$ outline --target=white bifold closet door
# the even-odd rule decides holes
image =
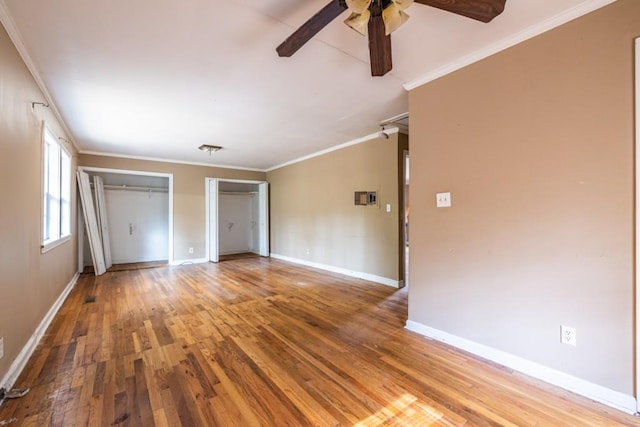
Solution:
[[[99,228],[90,185],[89,177],[87,173],[80,170],[77,173],[78,186],[83,209],[84,217],[88,238],[94,269],[96,275],[101,275],[106,272],[106,268],[102,241]]]
[[[109,269],[112,265],[112,261],[109,234],[109,229],[108,225],[106,204],[105,199],[103,179],[99,176],[93,176],[96,205],[97,222],[100,233],[102,244],[106,268]]]

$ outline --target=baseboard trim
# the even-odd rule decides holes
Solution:
[[[176,266],[183,265],[187,265],[205,263],[209,262],[210,261],[206,258],[200,258],[196,259],[175,260],[170,263],[170,265]]]
[[[414,321],[408,320],[405,327],[409,330],[460,349],[515,370],[535,378],[567,390],[630,414],[636,413],[636,401],[634,397],[590,382],[571,375],[494,348],[430,327]]]
[[[340,274],[373,282],[396,288],[401,288],[403,285],[403,281],[395,280],[384,277],[362,272],[359,272],[343,268],[310,261],[286,256],[278,254],[271,253],[270,257],[277,259],[293,263],[315,268]]]
[[[0,387],[8,389],[12,388],[29,360],[53,319],[68,296],[76,284],[80,273],[76,273],[67,285],[53,305],[42,320],[11,365],[8,371],[5,375],[0,383]]]

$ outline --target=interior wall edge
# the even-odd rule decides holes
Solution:
[[[409,298],[409,319],[552,368],[627,395],[636,395],[637,360],[634,252],[634,98],[633,40],[640,35],[640,1],[621,0],[408,93],[412,128],[411,167],[411,184],[421,190],[411,193],[411,256]],[[441,191],[451,191],[452,208],[438,209],[432,197]],[[563,344],[560,333],[562,326],[577,330],[577,345]]]

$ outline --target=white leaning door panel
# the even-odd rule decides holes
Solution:
[[[95,175],[94,178],[94,184],[96,205],[97,221],[102,242],[105,265],[108,270],[112,265],[112,261],[110,245],[109,233],[106,204],[105,200],[103,179],[99,176]]]
[[[78,186],[83,207],[84,217],[88,235],[89,244],[92,256],[95,274],[100,275],[104,274],[106,270],[102,243],[100,237],[94,205],[90,185],[88,173],[78,170],[77,174]]]

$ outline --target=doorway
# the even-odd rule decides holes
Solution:
[[[219,262],[221,256],[244,254],[256,254],[265,257],[269,256],[268,209],[268,183],[261,181],[230,180],[207,178],[206,186],[207,226],[207,260],[214,262]]]

